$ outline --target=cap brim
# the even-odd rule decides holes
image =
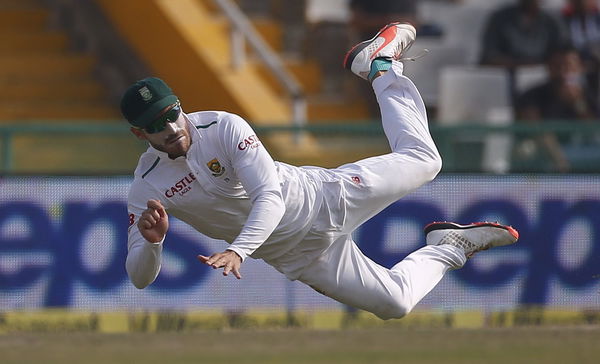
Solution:
[[[155,102],[140,116],[134,120],[133,120],[132,124],[137,127],[143,128],[150,124],[156,117],[160,111],[169,106],[176,103],[178,100],[177,96],[173,95],[169,95]]]

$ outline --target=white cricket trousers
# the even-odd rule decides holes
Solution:
[[[391,147],[391,153],[344,165],[331,171],[346,181],[360,180],[344,184],[345,194],[343,201],[345,212],[342,228],[335,232],[328,232],[332,243],[316,260],[303,269],[298,279],[324,294],[342,303],[371,312],[383,319],[400,318],[409,313],[420,300],[436,286],[448,270],[461,267],[467,261],[464,252],[460,249],[450,245],[434,246],[425,246],[412,253],[389,269],[377,264],[362,253],[352,239],[351,234],[356,228],[389,205],[435,177],[441,169],[441,159],[428,129],[425,107],[418,91],[412,81],[402,75],[403,63],[394,62],[391,69],[373,81],[373,87],[380,107],[384,131]]]

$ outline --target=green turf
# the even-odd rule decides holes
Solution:
[[[251,330],[213,331],[181,333],[116,334],[64,333],[27,334],[21,333],[0,335],[0,360],[3,364],[16,363],[192,363],[284,363],[288,364],[301,363],[317,364],[322,363],[500,363],[598,363],[600,356],[600,327],[583,327],[579,328],[517,328],[468,330],[464,329],[360,329],[332,331],[324,331],[300,329],[259,331]]]

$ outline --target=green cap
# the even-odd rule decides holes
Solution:
[[[137,81],[126,90],[121,99],[121,111],[124,117],[134,126],[142,128],[146,126],[153,121],[157,114],[166,107],[177,102],[178,98],[164,81],[155,77],[150,77]]]

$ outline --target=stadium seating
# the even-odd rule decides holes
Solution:
[[[0,120],[13,121],[48,119],[74,120],[87,119],[114,119],[118,117],[118,111],[109,101],[105,92],[93,75],[95,61],[92,56],[79,54],[70,50],[68,36],[59,30],[51,27],[51,13],[42,0],[27,0],[19,1],[1,0],[0,5],[0,84],[4,97],[0,98]]]
[[[73,126],[92,121],[109,126],[117,124],[120,118],[118,109],[106,90],[96,77],[96,59],[91,55],[75,51],[69,35],[56,24],[55,14],[48,0],[0,0],[0,124],[9,134],[2,134],[2,172],[43,174],[68,173],[112,173],[128,170],[136,164],[127,154],[140,151],[139,145],[114,134],[95,135],[55,134],[38,128],[36,132],[16,132],[14,128],[31,127],[35,124],[43,128],[59,124]]]
[[[451,66],[463,65],[467,63],[467,54],[465,46],[448,44],[447,42],[436,40],[430,40],[426,39],[419,39],[411,48],[409,54],[414,55],[419,54],[425,49],[429,50],[428,54],[414,62],[406,62],[405,67],[404,74],[413,80],[420,92],[424,100],[425,104],[429,107],[436,107],[439,100],[439,84],[440,72],[444,67]]]
[[[438,118],[441,123],[448,124],[461,123],[465,121],[478,122],[484,122],[490,110],[510,108],[508,75],[504,69],[493,67],[463,66],[446,67],[441,71],[440,86],[440,97]]]
[[[504,69],[492,67],[462,66],[446,67],[441,71],[438,122],[443,125],[477,124],[490,125],[505,125],[511,122],[513,118],[509,90],[509,81],[507,73]],[[466,128],[464,132],[453,138],[455,154],[451,158],[462,161],[462,167],[465,171],[480,170],[497,173],[507,172],[509,167],[509,158],[511,146],[511,137],[504,135],[489,135],[482,139],[479,134],[470,134]]]
[[[230,25],[212,1],[178,0],[167,5],[163,2],[131,0],[123,4],[105,0],[97,0],[105,13],[122,35],[156,74],[167,79],[187,106],[187,110],[222,109],[243,115],[255,125],[290,125],[292,113],[290,100],[274,82],[271,73],[256,61],[256,55],[251,52],[246,53],[248,62],[238,69],[231,69]],[[346,99],[343,94],[320,97],[322,73],[312,60],[299,57],[302,53],[289,56],[281,37],[285,35],[283,26],[276,24],[276,17],[256,16],[253,20],[256,28],[273,48],[280,51],[285,64],[303,86],[308,96],[308,121],[319,120],[366,120],[367,115],[360,101]],[[358,148],[329,151],[331,144],[318,142],[310,135],[303,135],[302,143],[297,144],[286,135],[280,133],[277,137],[263,139],[275,156],[283,160],[294,163],[323,163],[322,156],[326,153],[331,156],[327,162],[334,165],[364,156],[364,152],[357,153]],[[142,16],[153,21],[156,27],[141,28],[130,21],[132,16]],[[343,53],[335,58],[336,68],[340,68]],[[177,54],[177,62],[173,62],[172,54]],[[330,49],[327,45],[321,44],[322,49]],[[198,87],[198,85],[210,85],[210,87]],[[342,44],[344,52],[348,48]],[[382,145],[379,140],[375,146]],[[341,158],[335,158],[336,152]]]
[[[0,122],[52,119],[69,122],[96,120],[109,124],[120,119],[116,100],[126,85],[135,78],[112,77],[104,62],[118,53],[122,58],[129,58],[119,48],[103,55],[93,49],[88,52],[75,52],[86,32],[101,32],[114,28],[144,62],[147,69],[139,68],[139,74],[152,73],[169,80],[184,102],[187,110],[223,109],[238,113],[257,125],[290,125],[291,104],[279,82],[247,46],[247,64],[239,70],[230,70],[230,25],[212,0],[149,1],[131,0],[122,3],[111,0],[0,0],[0,86]],[[340,67],[341,58],[352,41],[348,22],[349,12],[347,0],[285,2],[270,0],[237,0],[260,35],[281,58],[285,66],[301,84],[307,95],[307,116],[309,124],[332,123],[347,125],[362,123],[373,117],[359,87],[369,88]],[[504,86],[474,86],[470,82],[453,79],[460,66],[477,65],[481,33],[488,14],[509,0],[465,0],[458,2],[419,1],[419,14],[424,21],[440,25],[444,32],[440,38],[420,37],[408,55],[416,55],[425,47],[430,53],[416,62],[406,62],[405,72],[419,88],[427,106],[432,124],[458,124],[466,121],[505,122],[512,117],[506,95],[501,95]],[[275,133],[282,138],[264,137],[275,157],[292,163],[334,165],[388,150],[383,135],[371,138],[361,134],[360,144],[346,134],[321,137],[303,133],[302,143],[296,144],[292,133]],[[58,26],[56,6],[73,7],[83,3],[93,4],[104,11],[106,25],[81,29],[81,19],[67,32]],[[516,90],[522,91],[547,78],[546,71],[541,67],[516,70]],[[154,27],[140,27],[130,20],[140,8],[158,10],[147,17]],[[19,137],[15,145],[27,149],[43,143],[36,139],[27,141]],[[478,77],[491,77],[490,70],[471,68]],[[498,163],[481,162],[486,170],[499,171]],[[559,1],[546,1],[545,6],[556,11]],[[471,95],[456,91],[462,87],[475,93]],[[33,162],[20,161],[16,164],[34,166]],[[67,163],[63,156],[55,164]],[[175,63],[172,54],[179,54]],[[22,159],[28,153],[18,153]]]

